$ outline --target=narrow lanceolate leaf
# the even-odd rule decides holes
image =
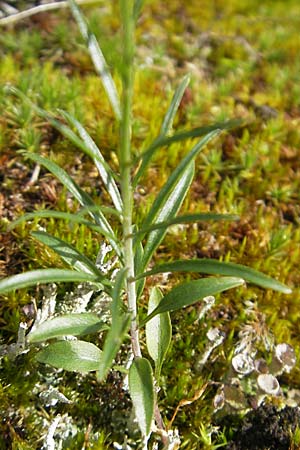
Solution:
[[[21,216],[17,219],[10,223],[6,229],[11,230],[22,223],[33,219],[54,218],[58,219],[62,219],[70,222],[84,225],[93,230],[106,236],[106,231],[98,225],[85,219],[81,213],[68,213],[60,211],[52,210],[40,210],[31,213],[27,213]],[[99,209],[97,206],[97,210]]]
[[[160,132],[160,136],[164,136],[166,135],[171,131],[173,124],[174,119],[180,104],[185,91],[188,85],[190,80],[190,76],[186,75],[182,80],[176,90],[173,97],[170,105],[164,117]]]
[[[143,246],[141,242],[137,242],[136,247],[135,245],[134,264],[134,273],[136,274],[140,272],[144,255],[144,251]],[[137,300],[140,298],[143,292],[145,284],[145,277],[144,279],[140,278],[136,283],[136,292]]]
[[[120,213],[122,213],[122,202],[120,193],[118,188],[115,182],[112,170],[110,168],[106,162],[98,147],[82,125],[75,118],[65,111],[59,110],[62,115],[70,124],[76,128],[82,140],[90,152],[90,154],[98,170],[106,189],[110,195],[116,209]]]
[[[140,235],[144,235],[149,232],[154,230],[167,228],[173,225],[180,224],[186,224],[199,222],[204,221],[211,221],[209,220],[218,221],[224,220],[229,221],[235,221],[239,219],[239,216],[230,214],[206,213],[198,213],[196,214],[188,214],[176,217],[167,221],[155,223],[139,230],[133,233],[134,238],[135,237]]]
[[[139,180],[144,173],[155,151],[162,147],[167,146],[171,144],[176,142],[180,142],[190,138],[194,138],[203,136],[217,130],[227,130],[241,125],[241,120],[231,120],[224,122],[216,123],[211,125],[184,131],[180,131],[170,136],[158,136],[153,142],[138,158],[141,162],[140,166],[134,178],[133,182],[133,186],[136,186],[138,184]]]
[[[69,0],[72,12],[75,19],[78,25],[82,36],[85,41],[95,68],[102,81],[105,90],[114,112],[117,119],[120,120],[121,118],[121,111],[119,98],[115,84],[109,70],[103,54],[100,48],[96,38],[90,31],[87,24],[85,19],[81,13],[80,9],[79,9],[74,0]]]
[[[64,282],[87,282],[102,283],[102,281],[97,275],[89,273],[74,271],[76,270],[50,269],[41,269],[18,274],[10,277],[4,278],[0,280],[0,294],[9,292],[18,289],[25,288],[39,284],[55,283]]]
[[[160,191],[148,213],[144,222],[141,228],[146,228],[160,222],[171,220],[174,218],[179,210],[191,184],[194,174],[194,160],[205,145],[219,133],[218,130],[210,133],[198,142],[182,160],[176,168]],[[165,236],[166,230],[162,228],[150,233],[144,249],[144,257],[141,269],[144,270],[157,247]]]
[[[77,336],[94,333],[107,328],[107,325],[102,322],[96,314],[90,313],[75,313],[73,314],[67,314],[47,320],[43,322],[27,335],[27,338],[30,343],[34,343],[41,342],[46,340],[70,335]]]
[[[130,315],[128,312],[124,312],[124,305],[122,299],[122,294],[127,273],[127,269],[121,269],[116,276],[114,287],[112,291],[111,318],[111,326],[106,337],[100,362],[98,374],[99,380],[104,380],[113,363],[114,359],[118,352],[122,344],[130,325]]]
[[[41,242],[46,245],[59,255],[65,262],[75,269],[79,271],[94,274],[100,278],[98,279],[104,278],[102,274],[91,260],[77,250],[72,246],[64,241],[49,234],[45,232],[37,231],[31,233],[33,237]]]
[[[176,187],[178,183],[181,179],[183,175],[187,168],[209,141],[219,134],[219,130],[212,132],[199,141],[188,153],[182,160],[176,168],[172,173],[165,184],[160,191],[155,200],[143,224],[143,228],[145,226],[151,225],[159,221],[155,220],[160,211],[165,205],[167,203],[167,199],[170,194]],[[167,217],[168,219],[172,219],[172,217]]]
[[[135,358],[131,366],[129,372],[129,390],[138,423],[143,436],[146,437],[150,434],[154,411],[154,385],[151,365],[147,359],[143,358]]]
[[[64,340],[49,345],[38,353],[36,357],[37,361],[68,371],[84,373],[97,370],[101,357],[101,350],[93,344],[84,341],[76,340]]]
[[[194,173],[194,162],[190,162],[190,163],[181,174],[181,177],[176,186],[172,186],[168,191],[166,191],[159,205],[157,204],[153,206],[160,206],[155,210],[156,214],[154,215],[153,222],[161,222],[173,218],[179,210],[183,202],[193,179]],[[166,229],[159,229],[149,233],[149,235],[144,248],[144,257],[141,266],[141,270],[144,270],[156,249],[163,239],[166,233]],[[148,214],[152,216],[152,208]],[[147,227],[147,221],[145,225]]]
[[[80,188],[77,184],[68,174],[68,173],[55,163],[47,158],[46,158],[34,153],[26,153],[26,156],[36,162],[44,166],[59,179],[59,180],[69,191],[76,199],[80,204],[88,209],[90,208],[90,214],[101,228],[103,228],[110,243],[118,255],[121,256],[120,248],[117,243],[118,242],[113,230],[103,214],[100,209],[96,209],[97,206],[89,195]]]
[[[172,330],[170,316],[168,312],[166,312],[156,316],[146,324],[146,342],[148,351],[155,364],[155,375],[157,380],[159,379],[162,365],[169,347],[171,340]],[[155,287],[151,291],[148,307],[148,314],[150,314],[159,304],[163,296],[159,288]]]
[[[179,260],[168,263],[155,266],[153,269],[136,278],[140,278],[145,277],[159,273],[168,272],[195,272],[215,275],[232,276],[242,278],[246,281],[261,287],[281,292],[287,294],[292,292],[290,288],[274,279],[258,271],[243,265],[229,262],[225,262],[209,259],[195,259],[191,260]]]
[[[240,278],[230,277],[220,277],[218,278],[206,278],[181,284],[172,289],[169,293],[165,295],[159,304],[147,317],[143,323],[146,323],[158,314],[174,311],[190,305],[208,296],[213,295],[232,288],[237,287],[243,284],[244,280]]]

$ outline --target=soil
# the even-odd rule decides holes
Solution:
[[[265,404],[247,414],[236,432],[233,440],[226,446],[226,450],[295,450],[300,449],[300,445],[293,444],[291,436],[295,433],[296,429],[300,427],[300,411],[299,407],[291,407],[287,406],[283,409],[279,410],[273,405]]]

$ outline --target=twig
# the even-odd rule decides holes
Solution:
[[[69,1],[62,1],[60,2],[55,2],[37,6],[24,11],[19,12],[15,14],[10,15],[7,17],[0,19],[0,25],[8,25],[36,14],[53,10],[65,8],[69,6]],[[76,0],[77,5],[93,4],[100,3],[100,0]]]

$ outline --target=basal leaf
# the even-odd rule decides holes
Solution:
[[[287,294],[292,292],[290,288],[274,279],[258,271],[246,266],[229,262],[223,262],[211,259],[193,259],[191,260],[179,260],[168,263],[155,266],[153,269],[143,274],[141,277],[144,277],[164,272],[195,272],[216,275],[232,276],[242,278],[246,281],[267,289],[272,289]],[[135,278],[140,278],[140,275]]]
[[[169,347],[171,341],[172,331],[170,316],[168,312],[166,312],[155,316],[155,317],[146,324],[146,342],[148,351],[155,364],[155,372],[156,380],[159,380],[162,365]],[[148,307],[148,314],[150,314],[159,304],[163,296],[158,287],[154,287],[151,291]]]
[[[39,352],[36,357],[37,361],[68,371],[84,373],[97,370],[101,359],[101,350],[93,344],[88,342],[77,340],[64,340],[51,344],[50,344]]]
[[[40,269],[19,274],[4,278],[0,280],[0,294],[10,292],[16,289],[26,288],[32,286],[39,284],[53,283],[60,282],[87,282],[102,283],[102,281],[99,277],[94,274],[82,272],[79,272],[74,270],[52,269]]]
[[[104,329],[108,326],[102,321],[99,318],[96,314],[90,313],[75,313],[73,314],[67,314],[44,321],[26,335],[28,340],[31,343],[41,342],[46,340],[65,336],[69,335],[78,336],[87,334],[91,334]]]
[[[103,54],[100,48],[96,38],[90,31],[87,24],[85,19],[81,13],[80,9],[79,9],[74,0],[69,0],[72,12],[75,19],[78,25],[82,36],[87,46],[96,71],[100,77],[109,100],[116,117],[119,121],[121,118],[121,110],[119,98],[115,84],[109,70]]]
[[[146,437],[150,434],[154,411],[154,385],[151,365],[147,359],[143,358],[135,358],[129,370],[129,389],[137,420],[143,436]]]
[[[205,297],[216,294],[229,289],[240,286],[244,283],[243,279],[232,277],[218,277],[214,278],[205,278],[181,284],[173,288],[170,292],[165,295],[159,304],[147,317],[142,324],[146,323],[158,314],[174,311],[185,307],[191,305]]]

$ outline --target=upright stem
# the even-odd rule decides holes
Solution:
[[[132,107],[133,85],[134,41],[134,25],[133,12],[134,0],[120,0],[120,5],[123,27],[123,51],[122,74],[122,115],[120,127],[120,138],[119,157],[121,181],[121,191],[123,203],[123,228],[124,250],[124,262],[127,269],[127,291],[128,307],[132,314],[131,327],[131,333],[132,349],[135,357],[141,356],[137,323],[137,313],[136,286],[134,280],[134,258],[132,232],[133,192],[131,176],[131,121]]]

